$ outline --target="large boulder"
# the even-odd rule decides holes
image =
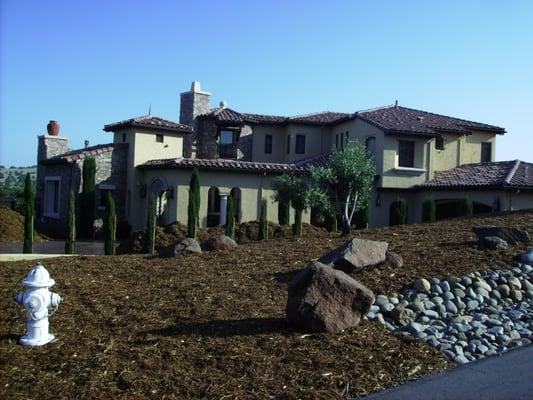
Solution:
[[[205,251],[221,250],[225,250],[232,249],[238,246],[236,242],[230,237],[224,235],[220,235],[220,236],[213,238],[208,239],[202,243],[202,249]]]
[[[498,237],[513,245],[517,244],[519,242],[528,243],[530,239],[528,232],[516,228],[508,227],[497,226],[487,225],[481,225],[479,226],[474,226],[473,229],[474,234],[477,236],[478,240],[483,243],[485,237]]]
[[[365,267],[378,264],[386,260],[386,255],[388,247],[388,243],[384,242],[359,239],[355,238],[340,247],[325,255],[319,259],[320,263],[333,266],[336,269],[342,270],[343,272],[350,273],[354,271],[360,271]]]
[[[298,272],[292,280],[288,289],[288,299],[286,307],[286,317],[289,324],[300,330],[310,332],[323,332],[336,333],[348,328],[358,325],[361,319],[369,310],[374,301],[374,295],[372,291],[343,272],[318,262],[313,262],[312,264]]]
[[[198,241],[192,238],[185,238],[177,243],[174,247],[174,256],[179,257],[187,254],[196,253],[202,253],[202,251]]]

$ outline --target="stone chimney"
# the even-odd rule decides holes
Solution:
[[[44,135],[38,136],[38,162],[42,161],[55,156],[65,153],[69,151],[68,146],[68,138],[59,136],[59,126],[52,131],[48,126],[48,134]]]
[[[184,92],[180,94],[180,123],[190,125],[192,126],[195,118],[199,115],[207,113],[210,111],[210,99],[211,93],[205,92],[201,90],[200,82],[196,81],[192,82],[190,91]]]

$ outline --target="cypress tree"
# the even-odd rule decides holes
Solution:
[[[229,195],[227,200],[226,215],[225,235],[232,238],[234,237],[235,227],[235,216],[234,207],[233,196]]]
[[[105,255],[115,255],[116,233],[116,216],[115,203],[113,197],[109,191],[106,196],[106,203],[104,227],[105,247]]]
[[[280,225],[289,225],[290,221],[290,202],[288,201],[284,201],[282,202],[278,202],[278,221]]]
[[[434,200],[432,199],[427,199],[423,201],[422,217],[422,221],[425,222],[435,222],[436,220],[436,204]]]
[[[71,190],[69,194],[68,208],[67,219],[67,236],[65,244],[65,254],[75,254],[76,227],[75,214],[75,199],[74,192]]]
[[[187,237],[195,239],[196,237],[197,220],[197,216],[195,210],[195,194],[193,190],[189,189],[187,214],[188,212],[187,229]]]
[[[201,200],[200,193],[200,189],[199,172],[197,168],[194,168],[191,175],[190,184],[190,189],[193,193],[194,205],[194,213],[196,217],[196,226],[198,227],[200,226],[199,217],[200,204]]]
[[[407,220],[407,202],[403,199],[399,198],[391,204],[390,213],[390,225],[392,226],[397,225],[406,224]]]
[[[151,254],[155,254],[155,236],[156,214],[156,203],[154,195],[152,194],[149,199],[148,214],[147,223],[145,233],[145,252]]]
[[[472,200],[468,197],[466,197],[460,200],[460,215],[463,216],[472,216],[473,214],[473,205]]]
[[[261,208],[259,224],[259,239],[262,240],[267,240],[268,238],[268,232],[267,211],[267,204],[266,200],[262,200],[261,204]]]
[[[34,219],[34,213],[35,195],[32,184],[31,179],[31,174],[27,173],[25,181],[24,196],[24,234],[23,253],[33,253]]]
[[[295,218],[294,223],[292,227],[292,232],[294,236],[298,236],[298,237],[302,235],[302,216],[303,210],[299,209],[295,209]]]
[[[80,195],[80,206],[79,231],[81,236],[92,239],[94,230],[95,208],[95,187],[96,165],[95,159],[91,157],[88,157],[83,160],[82,171],[83,180],[82,187],[82,191]]]

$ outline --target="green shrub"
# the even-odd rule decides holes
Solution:
[[[235,221],[233,196],[229,195],[227,201],[226,214],[225,235],[229,237],[234,238],[235,230]]]
[[[188,203],[187,214],[188,212],[187,229],[187,237],[192,238],[196,238],[197,218],[195,210],[195,194],[193,190],[189,189]]]
[[[390,225],[392,226],[397,225],[406,224],[407,220],[407,202],[403,199],[399,198],[391,204],[390,211]]]
[[[155,253],[155,237],[156,215],[156,203],[154,195],[150,195],[148,210],[148,214],[147,223],[146,227],[144,240],[145,244],[144,249],[146,253],[153,254]]]
[[[354,221],[356,228],[361,229],[367,228],[369,224],[370,220],[370,209],[367,203],[364,206],[359,209],[355,212],[354,217],[355,221]]]
[[[303,210],[299,209],[295,209],[295,219],[292,228],[293,235],[298,237],[302,235],[302,216]]]
[[[461,199],[459,204],[460,210],[460,215],[463,216],[472,216],[473,214],[473,205],[472,200],[468,197],[464,197],[466,198]]]
[[[432,199],[427,199],[423,201],[422,214],[422,221],[425,222],[435,222],[436,220],[436,204],[434,200]]]
[[[95,187],[96,165],[95,159],[91,157],[88,157],[84,159],[82,167],[82,191],[80,195],[79,222],[79,228],[78,230],[81,236],[87,238],[92,238],[94,231],[95,207]]]
[[[290,202],[278,202],[278,221],[280,225],[288,225],[290,222]]]
[[[268,238],[268,232],[267,211],[267,204],[266,200],[262,200],[261,204],[261,208],[259,224],[259,239],[262,240],[267,240]]]
[[[116,227],[117,223],[116,218],[115,203],[112,196],[109,191],[106,196],[106,203],[104,227],[105,247],[105,255],[115,255],[116,233]]]
[[[196,217],[196,227],[200,227],[199,214],[201,198],[200,189],[199,172],[197,168],[194,168],[191,175],[190,183],[189,187],[193,194],[194,213]]]
[[[24,234],[23,253],[33,253],[34,220],[34,215],[35,195],[31,179],[31,174],[27,173],[25,181],[24,194]]]
[[[75,212],[75,196],[73,191],[71,190],[69,194],[68,208],[67,217],[67,237],[65,243],[65,254],[75,254],[76,229]]]

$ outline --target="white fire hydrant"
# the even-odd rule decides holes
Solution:
[[[40,346],[48,343],[56,337],[49,333],[49,322],[48,317],[52,315],[57,309],[62,299],[58,294],[50,292],[49,288],[55,284],[54,280],[50,278],[50,274],[39,261],[28,273],[26,277],[22,280],[22,285],[26,286],[27,290],[18,294],[15,298],[16,302],[24,307],[27,312],[27,318],[26,322],[27,328],[27,333],[19,339],[20,344],[24,346]],[[49,313],[49,308],[53,309],[52,313]]]

